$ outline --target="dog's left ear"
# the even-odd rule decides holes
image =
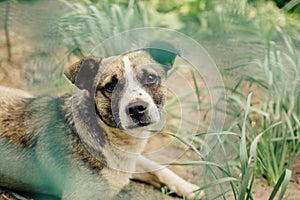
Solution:
[[[67,78],[80,89],[91,89],[93,85],[94,78],[96,77],[99,67],[101,60],[102,59],[97,57],[91,56],[87,57],[85,57],[80,60],[76,62],[66,69],[64,73]]]
[[[147,50],[154,60],[163,65],[164,69],[167,71],[173,66],[174,62],[175,59],[177,55],[180,55],[179,51],[171,44],[167,42],[163,41],[154,41],[150,43],[146,49]]]

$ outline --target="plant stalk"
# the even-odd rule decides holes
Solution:
[[[10,0],[8,0],[6,1],[5,18],[4,27],[6,40],[7,52],[8,57],[7,58],[8,62],[12,62],[11,44],[10,39],[8,25],[9,18],[10,6]]]

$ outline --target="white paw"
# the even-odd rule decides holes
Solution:
[[[177,195],[182,196],[186,199],[188,200],[197,199],[202,199],[204,196],[204,192],[202,191],[198,191],[199,187],[184,180],[180,178],[181,179],[178,179],[171,184],[167,184],[167,187],[172,191],[176,193]]]
[[[202,199],[204,196],[204,192],[202,191],[198,192],[199,187],[186,181],[177,175],[173,172],[166,168],[165,169],[155,172],[155,174],[163,185],[166,185],[171,191],[175,192],[178,196],[182,196],[189,200],[196,199]]]
[[[195,185],[188,182],[187,182],[183,185],[181,185],[179,191],[181,192],[181,196],[183,196],[187,199],[190,200],[195,199],[199,200],[197,199],[202,199],[204,196],[204,191],[198,191],[199,187]]]

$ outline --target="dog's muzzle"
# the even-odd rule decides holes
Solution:
[[[136,122],[138,126],[146,126],[150,124],[151,122],[147,118],[146,114],[147,116],[148,103],[147,103],[143,101],[138,101],[136,102],[130,103],[126,108],[126,114],[132,119],[135,124]]]

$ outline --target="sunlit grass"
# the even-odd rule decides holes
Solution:
[[[240,172],[239,177],[235,177],[229,161],[219,164],[213,161],[209,161],[202,157],[197,148],[183,139],[171,133],[166,134],[171,135],[186,145],[199,156],[199,160],[183,162],[171,163],[172,165],[191,166],[204,166],[208,169],[203,177],[211,175],[214,179],[199,186],[199,191],[210,189],[212,187],[220,187],[220,193],[213,196],[209,196],[209,199],[217,199],[221,197],[227,199],[228,194],[232,192],[233,197],[240,200],[247,199],[253,199],[251,192],[258,166],[257,162],[259,158],[257,152],[259,143],[262,139],[262,136],[266,134],[282,124],[281,122],[275,123],[259,134],[250,142],[252,143],[247,142],[247,121],[251,106],[251,93],[248,97],[244,112],[244,117],[241,134],[237,134],[233,132],[228,132],[213,133],[222,137],[231,136],[237,137],[240,141],[239,145],[240,149],[239,152]],[[276,182],[277,183],[272,192],[269,199],[273,199],[280,190],[279,196],[282,198],[287,188],[291,174],[290,170],[287,169],[281,173]],[[225,156],[227,153],[226,146],[223,140],[219,140],[218,146],[220,146],[223,151],[221,155],[220,152],[215,153],[214,150],[209,153],[213,155],[213,160],[217,160],[219,156]],[[221,186],[227,183],[231,184],[229,188]],[[197,135],[202,137],[205,133],[197,134]]]
[[[300,113],[299,106],[299,97],[300,93],[299,78],[300,62],[296,52],[297,51],[289,37],[283,34],[283,38],[287,49],[287,53],[280,51],[274,42],[270,42],[265,52],[265,59],[261,61],[257,60],[255,61],[258,73],[245,73],[242,78],[243,81],[248,81],[262,88],[261,93],[264,99],[260,104],[259,112],[255,115],[249,116],[249,121],[248,130],[250,134],[247,136],[248,141],[252,141],[259,131],[264,130],[273,124],[279,121],[283,123],[262,136],[261,143],[258,147],[258,156],[259,160],[258,173],[261,177],[265,177],[270,184],[274,185],[285,169],[291,169],[295,161],[299,154],[300,136],[300,126],[298,117]],[[243,104],[235,97],[231,105],[238,104]],[[233,106],[231,107],[236,109],[232,112],[240,113],[239,108]]]

